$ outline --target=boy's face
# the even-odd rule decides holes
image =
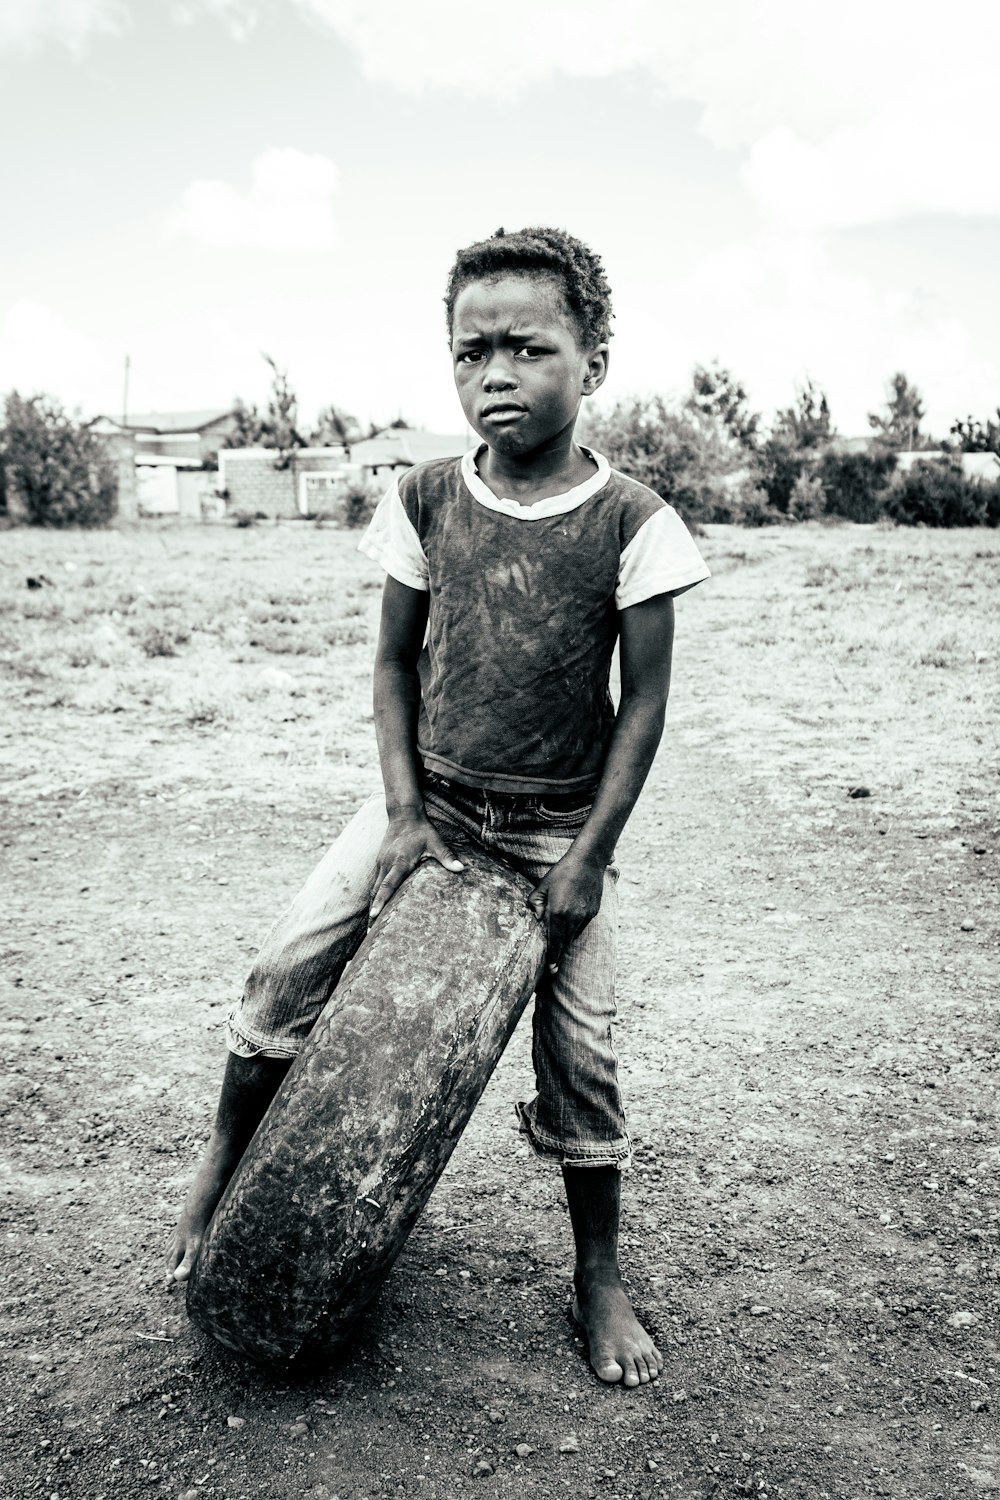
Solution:
[[[527,455],[551,444],[558,435],[573,428],[583,396],[595,390],[603,381],[607,362],[607,344],[584,350],[558,283],[550,277],[512,274],[493,280],[469,283],[458,295],[453,313],[452,349],[457,390],[469,425],[496,451],[513,456]]]

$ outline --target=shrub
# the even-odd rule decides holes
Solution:
[[[827,452],[820,461],[817,473],[825,498],[825,512],[854,522],[871,524],[882,515],[885,492],[896,466],[896,454],[885,450],[868,452],[848,453]]]
[[[249,528],[256,524],[257,517],[254,513],[244,509],[239,509],[233,513],[232,518],[234,526],[238,528]]]
[[[344,493],[342,505],[343,524],[350,528],[359,528],[368,524],[382,496],[382,489],[375,481],[351,480]]]
[[[31,524],[55,526],[105,526],[113,517],[117,501],[117,480],[102,441],[88,428],[69,416],[57,402],[41,394],[25,399],[13,390],[5,401],[4,424],[0,432],[0,466],[5,472],[4,485],[8,503],[17,501]]]
[[[958,461],[946,459],[919,460],[907,474],[898,476],[886,493],[884,507],[887,514],[902,524],[936,527],[1000,526],[1000,485],[984,483],[966,478]]]
[[[719,417],[689,404],[672,408],[662,396],[624,398],[609,409],[589,412],[582,438],[607,457],[612,466],[648,486],[677,509],[689,525],[715,521],[741,521],[759,513],[762,501],[756,486],[752,459]]]
[[[806,521],[816,519],[823,514],[826,503],[826,497],[821,480],[818,475],[803,472],[795,479],[788,501],[788,516],[794,521]]]

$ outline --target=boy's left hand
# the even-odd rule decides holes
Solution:
[[[556,972],[566,949],[599,911],[603,895],[604,867],[602,863],[577,854],[571,849],[542,879],[528,898],[527,905],[545,928],[547,944],[547,966],[550,972]]]

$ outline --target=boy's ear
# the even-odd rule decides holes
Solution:
[[[596,391],[605,380],[608,368],[609,356],[609,345],[605,342],[594,347],[588,355],[587,364],[582,387],[584,395],[589,395]]]

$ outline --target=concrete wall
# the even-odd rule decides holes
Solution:
[[[264,514],[269,517],[297,517],[301,515],[299,476],[304,472],[336,473],[344,467],[345,459],[341,450],[326,448],[297,450],[288,469],[275,469],[276,450],[258,448],[253,449],[221,449],[219,453],[219,487],[228,490],[227,510],[230,514],[241,511]]]

